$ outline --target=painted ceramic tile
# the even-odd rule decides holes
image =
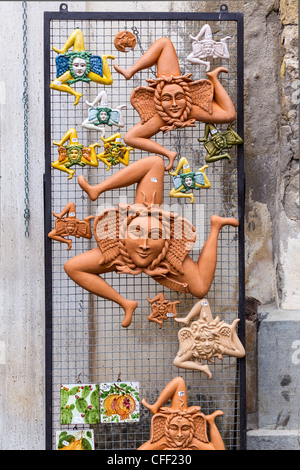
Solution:
[[[100,386],[101,422],[104,423],[135,422],[139,421],[139,382],[118,382],[116,383],[102,383]]]
[[[72,424],[95,424],[99,423],[99,385],[95,384],[75,384],[71,385],[61,385],[61,425]]]
[[[94,434],[92,430],[83,430],[79,431],[56,431],[56,450],[94,450]]]

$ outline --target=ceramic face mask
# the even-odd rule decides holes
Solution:
[[[76,58],[75,58],[72,64],[73,70],[76,75],[80,77],[84,75],[86,71],[87,67],[86,61],[84,59]]]

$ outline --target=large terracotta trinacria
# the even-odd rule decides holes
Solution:
[[[100,276],[113,271],[135,275],[145,273],[150,276],[157,282],[175,291],[189,293],[201,299],[207,294],[213,281],[217,260],[217,248],[219,232],[226,225],[238,226],[238,221],[233,218],[224,218],[216,215],[211,217],[211,230],[198,260],[194,261],[188,254],[192,248],[196,238],[195,229],[187,220],[174,213],[163,209],[164,164],[160,156],[152,156],[137,161],[119,171],[95,186],[89,185],[83,175],[79,176],[78,181],[83,190],[88,194],[91,200],[95,200],[104,192],[137,184],[134,204],[120,204],[116,207],[103,210],[94,220],[94,234],[99,247],[70,259],[65,265],[65,271],[74,282],[90,292],[119,304],[125,310],[125,317],[122,323],[123,328],[130,325],[133,313],[138,304],[135,300],[129,300],[123,297]]]
[[[105,85],[111,85],[113,81],[109,67],[107,63],[107,58],[114,59],[115,57],[111,55],[98,56],[86,51],[85,46],[83,32],[79,29],[75,29],[68,38],[61,50],[53,46],[53,50],[59,54],[56,58],[57,72],[57,78],[51,82],[50,88],[62,92],[71,94],[75,96],[74,106],[78,104],[82,95],[71,87],[72,83],[83,82],[90,83],[91,81]],[[68,50],[73,47],[73,51],[68,53]]]
[[[121,68],[118,64],[114,64],[115,69],[128,80],[137,72],[152,67],[155,63],[157,67],[157,79],[149,80],[149,87],[137,87],[131,94],[131,103],[140,115],[141,121],[127,132],[124,139],[127,144],[139,149],[167,157],[170,161],[165,170],[171,169],[178,152],[166,149],[160,144],[150,139],[161,131],[165,133],[171,130],[194,126],[196,121],[208,123],[229,123],[236,119],[236,114],[233,103],[218,79],[218,73],[228,71],[220,67],[207,74],[208,79],[193,81],[190,74],[182,75],[180,69],[176,52],[173,43],[167,38],[160,38],[153,44],[137,62],[128,69]]]
[[[143,405],[147,407],[153,414],[151,425],[151,435],[150,440],[137,449],[140,450],[176,450],[180,451],[185,450],[226,450],[223,441],[215,422],[216,417],[224,415],[222,411],[218,410],[210,415],[203,415],[199,406],[194,406],[188,407],[187,398],[187,390],[185,382],[182,377],[177,377],[170,382],[164,389],[156,402],[152,405],[148,404],[145,400],[142,400]],[[168,407],[164,406],[171,398],[171,405]],[[207,433],[207,427],[209,427],[210,442]]]
[[[56,217],[55,223],[55,227],[48,235],[49,238],[60,242],[68,244],[68,250],[70,250],[72,246],[72,240],[64,238],[66,237],[73,236],[79,238],[92,239],[92,234],[89,222],[95,216],[89,216],[83,219],[85,220],[80,220],[76,218],[76,207],[73,202],[69,202],[59,214],[53,212],[54,217]]]
[[[185,318],[175,318],[176,321],[187,325],[193,320],[192,324],[179,330],[178,336],[180,347],[177,355],[174,361],[174,365],[180,368],[191,370],[198,370],[205,373],[210,378],[212,378],[212,374],[208,365],[201,364],[201,361],[207,361],[213,363],[216,357],[223,360],[224,355],[232,357],[241,358],[245,356],[245,350],[237,335],[236,329],[239,319],[235,319],[231,326],[218,318],[213,319],[208,301],[203,299],[196,304]],[[194,320],[197,316],[198,320]]]

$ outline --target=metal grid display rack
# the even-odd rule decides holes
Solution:
[[[54,226],[52,211],[60,212],[69,201],[74,201],[79,219],[98,213],[100,207],[110,207],[123,201],[134,202],[135,187],[131,187],[106,193],[92,203],[77,184],[77,176],[81,173],[94,185],[122,167],[121,165],[106,172],[105,165],[100,162],[98,168],[77,167],[74,179],[68,180],[66,174],[51,168],[51,163],[57,159],[57,148],[51,142],[59,140],[69,128],[76,127],[80,142],[89,145],[99,140],[98,132],[85,130],[80,125],[87,115],[86,100],[92,102],[102,88],[107,90],[111,108],[127,103],[124,113],[126,126],[120,130],[123,138],[127,129],[139,120],[129,101],[131,91],[138,86],[145,86],[145,80],[154,76],[155,69],[139,72],[128,82],[111,67],[114,81],[113,86],[79,83],[73,86],[84,95],[80,103],[75,108],[73,97],[50,89],[50,82],[56,77],[55,56],[52,46],[60,47],[75,28],[83,30],[87,50],[98,55],[113,54],[120,66],[127,68],[136,61],[156,39],[165,36],[171,39],[177,52],[182,73],[191,73],[194,80],[205,78],[205,67],[190,64],[185,59],[191,51],[190,33],[195,36],[205,23],[209,23],[215,40],[229,35],[230,59],[225,61],[213,60],[211,69],[222,64],[230,73],[220,75],[220,80],[234,103],[238,117],[233,127],[243,139],[243,16],[239,13],[230,13],[224,4],[218,13],[72,13],[64,3],[58,12],[45,12],[45,259],[46,299],[46,448],[54,449],[55,431],[60,430],[60,385],[66,383],[94,383],[135,380],[140,383],[140,396],[152,404],[166,385],[176,376],[183,376],[187,385],[189,406],[200,405],[203,413],[209,414],[220,408],[225,414],[216,421],[227,450],[245,449],[245,361],[226,357],[210,365],[213,376],[211,380],[203,373],[179,369],[172,364],[178,350],[178,323],[169,318],[162,328],[146,319],[151,311],[146,297],[153,298],[158,292],[164,292],[167,299],[180,300],[178,316],[185,316],[197,300],[188,294],[180,294],[164,288],[146,275],[137,276],[108,274],[105,278],[117,291],[129,298],[137,300],[139,304],[129,328],[121,328],[123,311],[117,305],[89,294],[71,281],[62,268],[69,258],[95,247],[95,240],[73,239],[72,251],[67,251],[66,245],[50,240],[47,236]],[[197,231],[197,242],[190,256],[197,259],[210,230],[210,216],[214,214],[238,217],[240,222],[238,231],[230,227],[222,228],[219,240],[217,269],[213,284],[207,296],[214,316],[230,323],[239,316],[239,338],[245,343],[244,294],[244,230],[243,226],[244,202],[243,145],[230,149],[232,161],[222,160],[210,164],[207,173],[211,183],[211,189],[196,192],[194,205],[183,199],[172,200],[169,196],[172,183],[170,175],[165,175],[165,202],[193,223]],[[101,424],[93,426],[96,450],[134,450],[150,438],[150,412],[141,405],[139,424]],[[206,151],[197,139],[204,136],[204,124],[198,123],[196,127],[157,135],[156,139],[170,149],[177,149],[179,156],[186,156],[193,169],[204,166]],[[126,29],[134,32],[138,40],[134,50],[126,54],[117,51],[112,43],[116,33]],[[130,163],[149,154],[136,149],[131,154]]]

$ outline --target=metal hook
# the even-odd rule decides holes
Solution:
[[[221,4],[220,7],[220,12],[224,12],[227,11],[228,13],[228,8],[227,4]]]
[[[60,6],[60,11],[63,12],[68,12],[68,5],[66,3],[62,3]]]

